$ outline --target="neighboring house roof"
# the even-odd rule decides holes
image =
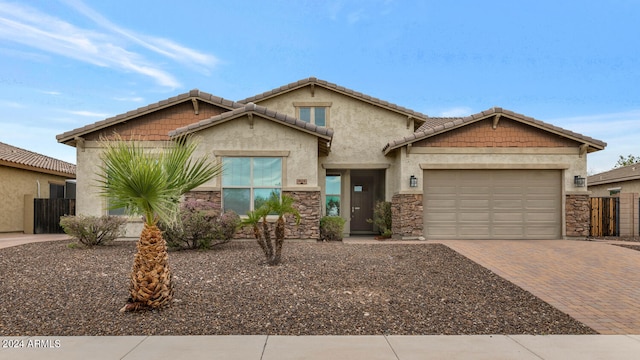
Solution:
[[[386,154],[393,150],[412,143],[437,135],[441,134],[466,125],[485,119],[504,115],[510,119],[518,121],[529,125],[564,137],[588,145],[587,151],[590,152],[605,149],[606,143],[544,122],[533,118],[504,109],[495,107],[466,117],[444,118],[430,118],[411,135],[390,142],[382,149]]]
[[[123,114],[118,115],[64,133],[56,136],[58,142],[65,143],[72,141],[77,137],[111,126],[124,122],[136,117],[147,114],[188,101],[202,101],[230,110],[238,108],[244,105],[208,93],[193,89],[188,92],[133,110]]]
[[[169,132],[169,136],[173,138],[202,130],[240,117],[257,115],[263,118],[313,135],[318,137],[318,149],[321,154],[328,154],[330,150],[331,141],[333,137],[333,130],[328,128],[318,126],[300,120],[294,117],[289,116],[252,103],[249,103],[240,108],[227,112]]]
[[[64,176],[70,178],[75,178],[76,170],[76,165],[30,151],[0,142],[0,165],[55,175]]]
[[[426,121],[428,116],[410,109],[376,98],[323,80],[314,77],[310,77],[274,89],[239,101],[241,103],[259,102],[282,94],[308,86],[316,86],[325,88],[374,105],[392,111],[414,118],[422,122]]]
[[[636,180],[640,180],[640,163],[634,164],[618,168],[607,171],[592,175],[587,178],[587,186],[601,185],[620,182]]]

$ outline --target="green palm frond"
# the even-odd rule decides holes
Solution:
[[[111,208],[126,208],[129,213],[143,215],[148,224],[153,224],[158,218],[170,224],[176,219],[181,195],[221,174],[221,166],[210,162],[206,157],[191,159],[197,147],[197,143],[189,136],[174,142],[166,142],[164,147],[146,149],[140,140],[124,140],[116,135],[114,140],[102,140],[104,150],[101,156],[102,163],[100,167],[102,172],[98,181],[102,196],[108,197]]]
[[[272,192],[268,201],[267,202],[269,208],[271,212],[276,214],[280,219],[286,214],[293,214],[296,218],[296,224],[300,224],[300,215],[297,209],[293,205],[295,201],[292,196],[284,195],[280,198],[279,194],[275,192]]]

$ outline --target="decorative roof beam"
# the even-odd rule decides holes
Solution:
[[[85,150],[85,139],[79,136],[75,136],[74,139],[76,143],[76,147],[80,149],[83,153]]]
[[[500,119],[501,115],[500,113],[497,113],[493,120],[493,124],[492,126],[493,130],[496,130]]]
[[[411,153],[412,147],[412,143],[409,143],[408,142],[406,152],[408,158],[410,153]]]
[[[311,96],[314,97],[315,97],[315,85],[316,84],[312,83],[310,85]]]
[[[587,153],[589,146],[589,145],[585,143],[585,144],[580,145],[579,152],[579,156],[582,157]]]
[[[250,129],[253,129],[254,125],[254,120],[253,113],[248,113],[247,115],[249,122]]]
[[[194,110],[194,114],[197,115],[199,114],[199,104],[197,99],[195,98],[191,98]]]
[[[409,129],[412,123],[412,121],[415,119],[410,115],[408,116],[407,117],[406,128]]]

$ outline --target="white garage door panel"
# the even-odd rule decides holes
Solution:
[[[424,175],[424,207],[425,237],[433,239],[556,239],[561,237],[561,171],[557,170],[425,170]]]

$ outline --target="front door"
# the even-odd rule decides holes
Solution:
[[[373,232],[373,224],[368,222],[367,219],[373,219],[374,187],[374,176],[351,176],[351,233],[369,233]]]

